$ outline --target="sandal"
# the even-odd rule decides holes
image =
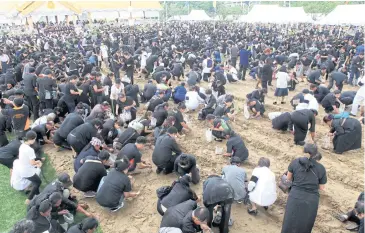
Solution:
[[[257,208],[256,210],[252,210],[248,208],[247,210],[250,215],[252,215],[256,216],[258,213]]]

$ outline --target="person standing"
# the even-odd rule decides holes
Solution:
[[[125,61],[125,67],[126,75],[130,80],[130,84],[132,84],[133,86],[134,82],[133,76],[134,70],[134,61],[132,55],[127,52],[123,53],[123,54]]]
[[[27,101],[30,105],[30,109],[33,114],[34,121],[35,120],[39,118],[39,103],[38,94],[37,81],[37,77],[35,74],[35,70],[32,66],[28,69],[28,73],[25,73],[23,77],[24,87],[24,93],[27,99]]]
[[[74,75],[70,77],[69,76],[69,81],[66,85],[65,87],[65,91],[63,97],[68,109],[68,113],[72,113],[75,109],[75,100],[78,95],[82,95],[81,94],[76,87],[77,78],[78,77]]]
[[[271,83],[272,79],[273,71],[271,64],[271,60],[270,58],[266,58],[264,66],[262,67],[262,71],[261,75],[262,75],[261,79],[261,83],[262,87],[263,88],[267,89],[267,85],[272,86]]]
[[[91,105],[92,109],[95,105],[100,104],[101,104],[103,100],[103,96],[104,88],[101,82],[101,73],[97,73],[96,75],[96,79],[91,83],[92,87],[92,92]]]
[[[46,70],[42,78],[37,78],[36,82],[39,95],[40,106],[40,110],[41,112],[45,109],[53,109],[53,98],[56,96],[52,93],[54,93],[57,87],[57,86],[56,82],[54,78],[54,74],[50,71]]]
[[[5,74],[9,65],[10,61],[10,59],[8,55],[4,52],[2,52],[1,56],[0,54],[1,69],[1,73],[4,74]]]
[[[327,181],[326,170],[324,166],[318,162],[322,157],[315,144],[306,144],[304,147],[304,152],[306,156],[298,158],[292,161],[288,167],[287,178],[288,181],[292,181],[291,189],[287,201],[281,233],[308,233],[312,231],[317,214],[319,203],[319,190],[324,190]]]
[[[290,81],[290,77],[287,72],[286,66],[282,66],[279,70],[279,71],[276,75],[277,80],[276,83],[276,88],[275,93],[276,99],[274,103],[273,103],[274,105],[277,104],[278,98],[281,97],[282,99],[281,104],[285,104],[285,97],[288,96],[288,82]]]
[[[246,72],[249,65],[249,59],[250,53],[246,48],[244,45],[240,50],[239,52],[240,60],[240,69],[239,71],[241,75],[241,80],[245,80]]]

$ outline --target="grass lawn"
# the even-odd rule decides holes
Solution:
[[[24,203],[26,199],[26,195],[13,189],[10,185],[10,173],[8,168],[4,166],[0,165],[0,204],[1,208],[0,229],[0,233],[9,232],[13,225],[19,220],[25,217],[26,213],[26,206]],[[47,185],[46,179],[49,182],[53,181],[56,177],[56,172],[51,165],[47,155],[46,156],[46,160],[42,167],[43,172],[41,174],[42,182],[41,189]],[[80,214],[76,214],[75,221],[80,221],[85,217]],[[102,232],[99,226],[97,233],[101,233]],[[43,175],[45,176],[46,180],[44,179]]]

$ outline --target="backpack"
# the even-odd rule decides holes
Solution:
[[[209,57],[207,60],[207,68],[212,68],[213,66],[213,62]]]

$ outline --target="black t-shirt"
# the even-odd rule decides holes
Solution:
[[[319,53],[321,56],[328,56],[328,51],[326,50],[320,50]],[[327,59],[328,58],[321,58],[321,63],[324,63]]]
[[[336,85],[343,83],[347,78],[347,75],[343,74],[345,73],[339,72],[332,72],[331,74],[332,78],[336,83]]]
[[[76,173],[73,178],[73,186],[77,189],[83,192],[92,191],[96,192],[98,188],[100,182],[103,177],[107,175],[106,169],[105,168],[101,161],[99,160],[95,157],[87,157],[86,160]]]
[[[324,107],[322,108],[326,108],[336,105],[336,96],[332,93],[330,93],[326,95],[321,102],[321,105]]]
[[[42,124],[41,124],[33,128],[32,130],[38,134],[38,135],[43,137],[46,136],[47,136],[48,139],[50,136],[50,130],[47,130],[46,125],[46,123]]]
[[[84,123],[84,121],[81,116],[77,113],[71,113],[67,115],[64,121],[56,132],[58,132],[59,136],[60,136],[63,138],[67,138],[68,134],[74,129],[78,126]]]
[[[179,110],[175,109],[170,113],[170,115],[175,117],[175,124],[172,126],[176,127],[179,132],[181,132],[183,128],[184,127],[180,124],[184,122],[185,122],[182,114]]]
[[[18,140],[13,140],[7,145],[3,147],[0,147],[0,158],[5,159],[13,159],[17,158],[19,154],[19,148],[21,144],[22,143]]]
[[[233,153],[232,156],[233,157],[238,157],[240,158],[242,162],[247,159],[249,154],[248,150],[245,145],[241,137],[237,135],[233,135],[235,136],[231,137],[228,139],[226,144],[227,148],[227,153]]]
[[[128,127],[125,131],[124,130],[118,139],[118,142],[122,144],[122,146],[123,146],[129,143],[135,143],[137,138],[140,136],[138,132],[135,129]]]
[[[127,59],[125,63],[126,67],[126,72],[133,72],[134,70],[134,62],[133,57],[131,57]]]
[[[134,143],[129,143],[125,145],[118,154],[117,157],[117,159],[121,159],[124,155],[125,156],[130,160],[133,160],[134,162],[134,164],[140,163],[141,161],[142,155]]]
[[[120,99],[117,100],[117,104],[119,107],[119,109],[118,110],[120,115],[122,113],[125,107],[133,105],[134,100],[131,97],[127,96],[126,95],[126,99],[123,103]]]
[[[156,106],[160,105],[160,104],[164,103],[163,99],[158,97],[154,98],[153,97],[150,101],[150,103],[147,110],[150,111],[152,111],[153,112]]]
[[[256,104],[254,106],[250,106],[251,111],[253,109],[254,109],[258,112],[260,112],[260,115],[263,115],[265,111],[264,105],[262,104],[257,100],[256,99]]]
[[[203,184],[203,201],[205,205],[209,205],[218,203],[226,201],[234,198],[234,191],[230,184],[219,176],[210,176]]]
[[[90,123],[85,123],[81,125],[80,125],[71,131],[70,134],[73,135],[76,140],[80,143],[85,146],[86,145],[91,141],[92,137],[96,137],[97,133],[97,129]]]
[[[293,191],[304,191],[305,193],[309,193],[319,195],[318,188],[319,190],[319,184],[326,184],[327,182],[326,170],[323,165],[313,160],[309,160],[305,157],[301,157],[296,159],[292,161],[288,167],[289,172],[293,173],[293,180],[291,194],[290,195],[294,194],[298,194],[298,192],[292,192]],[[305,166],[306,163],[310,163],[312,167],[306,171]],[[295,196],[300,198],[304,198],[306,197],[300,196]]]
[[[92,94],[95,96],[102,96],[103,92],[95,92],[94,89],[95,84],[97,89],[101,89],[103,87],[101,81],[94,80],[91,85],[92,90]]]
[[[121,198],[124,194],[124,192],[130,192],[132,189],[130,180],[127,175],[121,172],[114,169],[108,173],[104,180],[104,184],[101,187],[96,196],[96,200],[100,205],[104,207],[113,208],[118,206]]]
[[[72,90],[76,92],[78,91],[76,87],[73,83],[67,83],[65,86],[65,88],[64,97],[66,101],[74,100],[76,96],[71,94],[70,90],[71,91]]]
[[[317,70],[313,71],[309,74],[308,79],[309,82],[315,84],[317,84],[316,80],[317,81],[319,81],[321,76],[321,70]]]
[[[156,118],[156,127],[158,127],[162,125],[165,120],[168,116],[168,112],[163,108],[160,108],[155,111],[154,110],[153,117]]]
[[[160,226],[160,228],[165,227],[173,227],[185,230],[182,232],[195,232],[193,227],[191,230],[190,226],[187,230],[187,227],[192,225],[194,221],[189,222],[184,219],[188,217],[190,213],[190,216],[192,212],[195,208],[196,210],[197,205],[196,201],[190,200],[188,200],[184,202],[172,207],[168,208],[163,217]]]

